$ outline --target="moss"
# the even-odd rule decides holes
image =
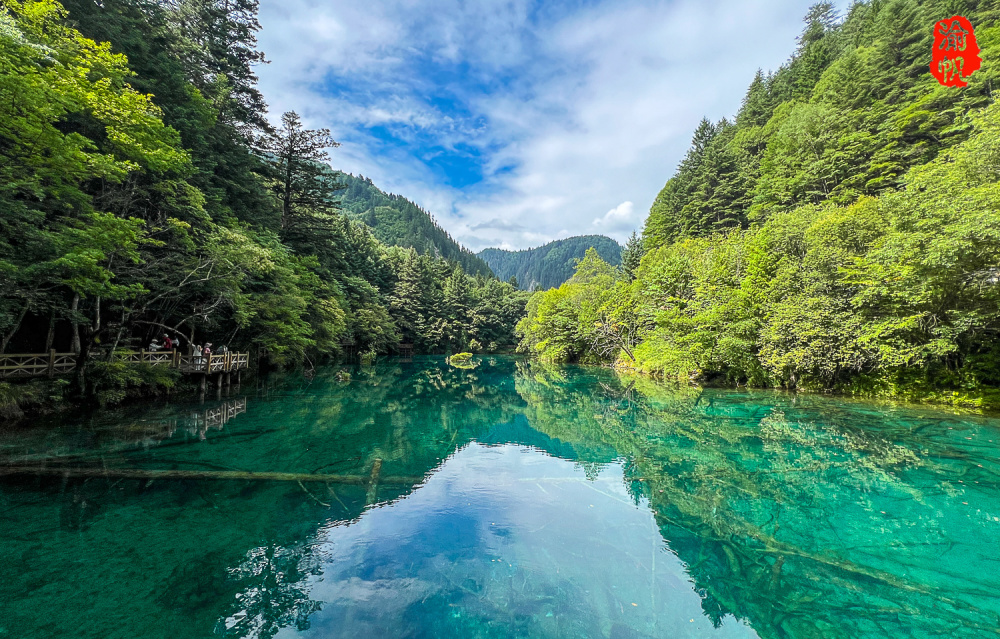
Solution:
[[[472,369],[476,367],[476,364],[472,362],[473,354],[465,352],[467,353],[458,353],[447,358],[447,362],[452,366],[456,368],[467,369]]]

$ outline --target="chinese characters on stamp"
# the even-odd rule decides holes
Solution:
[[[964,80],[980,69],[981,63],[978,47],[971,23],[963,16],[955,16],[936,22],[934,29],[934,40],[930,72],[944,86],[964,87],[968,85]]]

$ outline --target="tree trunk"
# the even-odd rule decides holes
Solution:
[[[291,202],[293,167],[292,153],[290,148],[289,153],[286,159],[284,189],[282,207],[282,214],[280,224],[281,229],[286,229],[289,223],[290,217]],[[291,140],[288,144],[291,145]]]
[[[86,384],[85,369],[90,352],[91,338],[92,333],[90,327],[85,327],[84,330],[86,334],[85,338],[79,341],[79,350],[77,354],[74,376],[78,395],[82,398],[86,397]]]
[[[16,321],[9,332],[5,335],[0,343],[0,353],[4,353],[9,342],[19,329],[22,322],[29,308],[29,302],[26,302],[20,313]]]
[[[101,327],[101,303],[102,299],[101,296],[98,296],[95,301],[94,318],[92,332],[93,335],[100,331]]]
[[[54,309],[50,314],[50,320],[49,325],[44,352],[49,352],[52,348],[54,340],[55,318],[56,314]]]
[[[101,326],[101,297],[99,296],[95,299],[94,317],[93,322],[89,325],[82,325],[84,332],[84,337],[80,342],[80,349],[77,359],[74,373],[78,392],[81,398],[87,397],[87,389],[85,372],[85,368],[95,339],[99,333]]]
[[[128,315],[123,304],[122,316],[121,323],[117,332],[114,343],[109,351],[108,356],[109,361],[113,358],[119,344],[126,325]]]
[[[75,319],[79,304],[80,297],[78,293],[75,293],[71,305],[71,319],[72,335],[71,350],[74,354],[79,355],[81,350],[81,347],[79,331],[79,326]]]

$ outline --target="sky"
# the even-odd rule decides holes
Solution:
[[[488,246],[519,250],[573,235],[604,234],[623,242],[633,230],[640,230],[653,200],[684,154],[700,118],[733,117],[757,69],[774,70],[790,57],[811,0],[742,0],[698,1],[587,0],[556,2],[525,0],[261,0],[259,44],[271,63],[257,68],[273,122],[285,111],[296,110],[309,128],[329,128],[340,146],[331,150],[331,165],[342,171],[371,178],[381,189],[403,195],[429,211],[456,240],[476,251]]]

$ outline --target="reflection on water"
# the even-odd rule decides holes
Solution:
[[[0,457],[19,472],[0,476],[0,637],[326,637],[395,636],[542,637],[977,637],[997,635],[1000,514],[998,420],[936,411],[777,393],[678,389],[600,369],[548,367],[497,356],[466,370],[429,357],[354,368],[349,381],[338,381],[332,371],[307,379],[291,377],[272,382],[247,399],[149,407],[0,434]]]

